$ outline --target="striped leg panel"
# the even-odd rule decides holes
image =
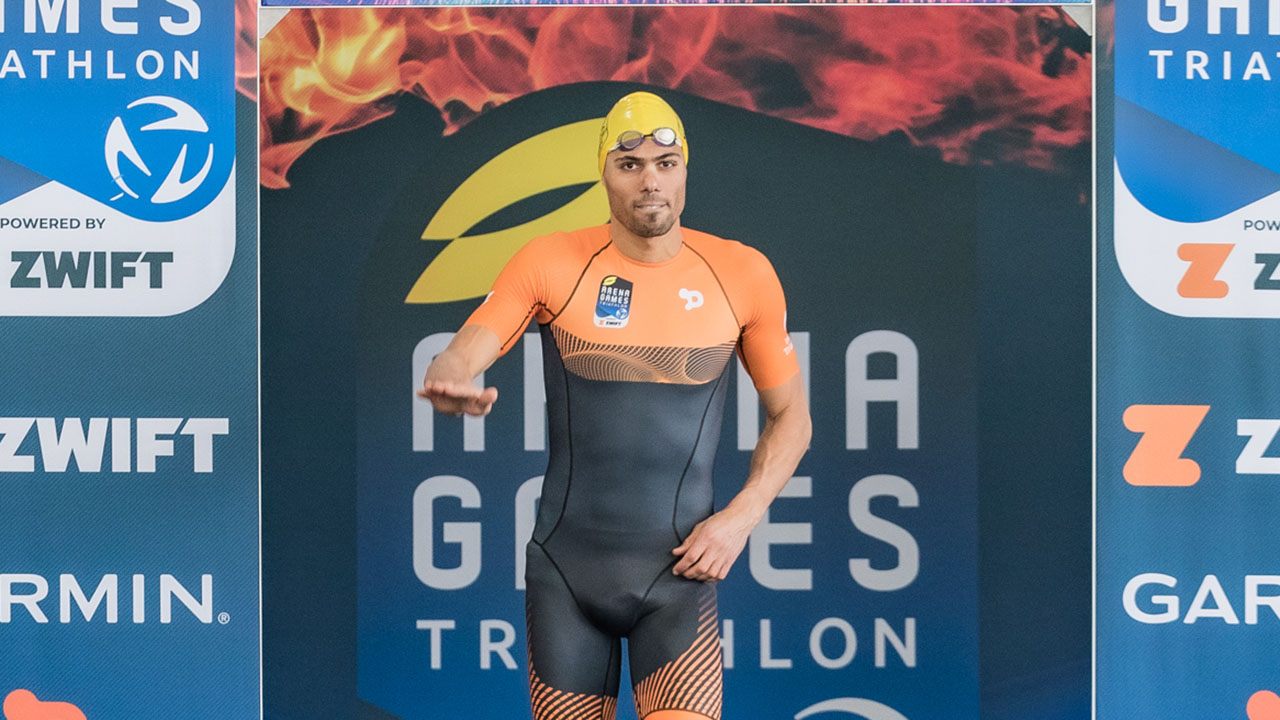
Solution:
[[[614,720],[617,706],[617,697],[567,692],[555,689],[541,682],[536,673],[531,671],[530,682],[531,697],[534,720]]]
[[[722,691],[722,664],[715,596],[711,594],[701,603],[697,636],[691,647],[676,659],[664,665],[637,684],[634,689],[638,715],[641,719],[658,710],[685,710],[717,720],[721,717]]]

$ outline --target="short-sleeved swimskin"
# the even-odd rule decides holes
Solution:
[[[788,380],[799,370],[785,327],[785,302],[775,272],[761,253],[743,244],[687,229],[676,257],[650,265],[627,258],[610,242],[608,225],[533,239],[505,266],[488,298],[467,321],[495,331],[506,353],[532,318],[538,321],[542,340],[550,437],[550,456],[533,537],[527,547],[526,596],[531,695],[535,720],[612,720],[620,674],[620,638],[627,637],[634,693],[640,718],[660,710],[679,710],[718,719],[721,705],[721,663],[714,585],[674,575],[672,550],[713,510],[711,470],[720,430],[730,360],[737,350],[758,389],[772,388]]]

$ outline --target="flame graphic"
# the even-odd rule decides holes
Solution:
[[[1109,68],[1113,62],[1115,38],[1114,28],[1115,16],[1115,0],[1096,0],[1095,13],[1095,32],[1102,31],[1106,43],[1099,50]]]
[[[236,0],[235,16],[236,28],[236,68],[237,90],[251,100],[257,100],[257,39],[258,17],[256,0]]]
[[[270,188],[287,188],[286,171],[299,156],[322,137],[360,127],[390,113],[398,93],[413,93],[440,109],[450,134],[487,110],[522,95],[562,84],[606,80],[635,82],[673,89],[868,141],[899,130],[917,144],[936,148],[952,163],[1017,163],[1053,170],[1061,155],[1090,140],[1091,56],[1089,38],[1060,9],[1044,7],[710,7],[700,7],[440,8],[292,11],[261,43],[262,184]]]

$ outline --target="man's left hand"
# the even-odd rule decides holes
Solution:
[[[673,573],[693,580],[714,582],[724,579],[744,547],[755,524],[745,513],[726,508],[697,524],[683,543],[672,551],[674,555],[682,557],[673,568]]]

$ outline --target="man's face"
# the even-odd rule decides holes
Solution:
[[[686,168],[680,146],[662,147],[648,138],[634,150],[612,150],[606,157],[603,180],[609,201],[612,218],[638,237],[656,237],[666,234],[674,227],[683,210],[685,202]]]

